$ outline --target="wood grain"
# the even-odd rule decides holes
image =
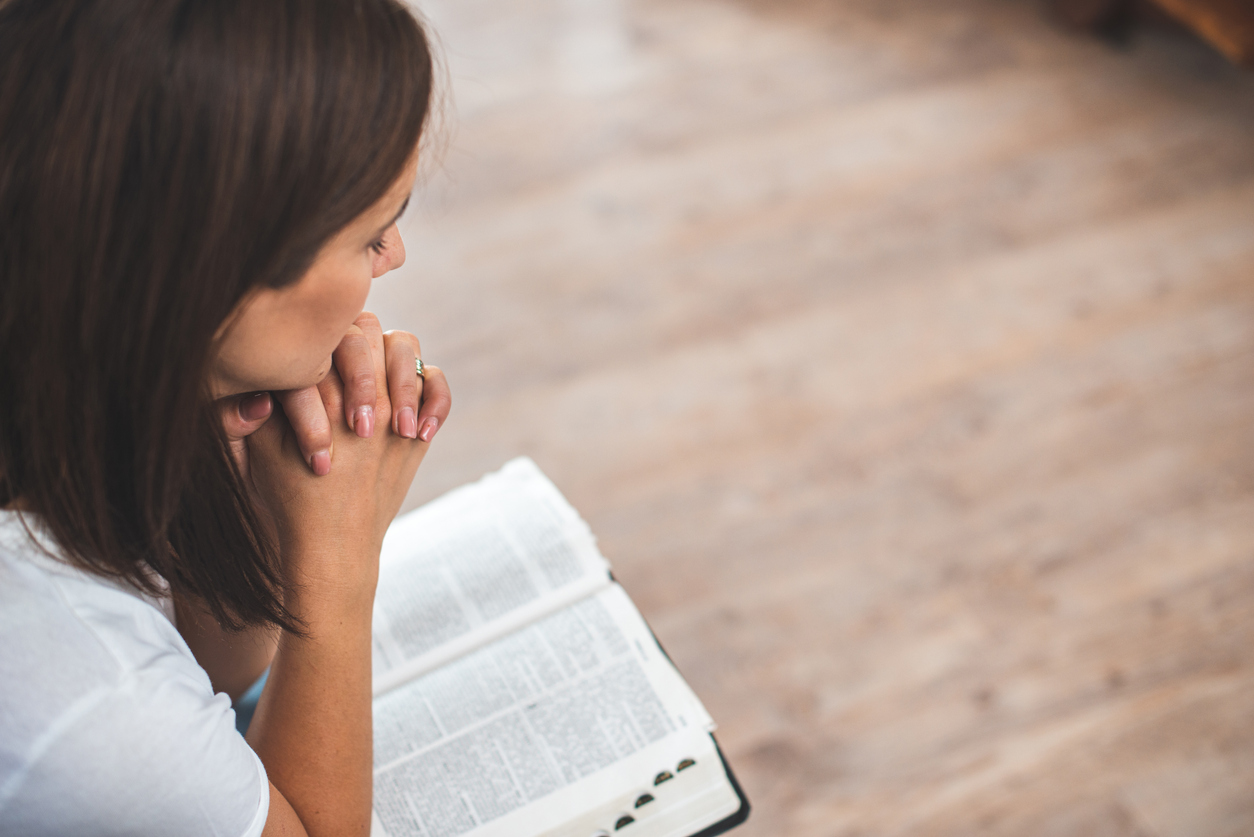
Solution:
[[[370,303],[388,326],[411,328],[454,385],[455,407],[409,497],[410,507],[523,453],[533,456],[587,517],[622,580],[721,725],[720,737],[756,808],[742,835],[841,835],[1251,835],[1254,824],[1254,80],[1187,38],[1149,31],[1121,51],[1056,32],[1037,3],[1014,0],[423,0],[446,53],[452,101],[440,156],[431,155],[417,208],[403,223],[410,260],[399,273],[377,282]]]

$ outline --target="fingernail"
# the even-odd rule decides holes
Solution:
[[[272,408],[270,394],[266,392],[260,392],[245,396],[239,401],[238,408],[240,418],[247,422],[255,421],[266,418],[270,415]]]
[[[413,439],[417,438],[417,424],[413,409],[409,407],[404,407],[399,411],[397,420],[398,424],[399,435],[406,438]]]
[[[374,415],[373,408],[369,406],[362,406],[357,409],[354,419],[354,429],[358,436],[362,438],[369,438],[372,436],[374,427]]]
[[[331,465],[331,459],[329,450],[323,450],[313,454],[310,459],[310,465],[315,474],[319,476],[324,476],[330,473]]]
[[[433,416],[424,420],[419,437],[423,442],[429,442],[434,436],[437,431],[439,422],[437,418]]]

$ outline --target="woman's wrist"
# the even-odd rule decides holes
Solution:
[[[347,618],[364,614],[368,618],[372,610],[378,578],[378,549],[348,551],[324,544],[317,549],[294,547],[283,548],[283,570],[287,584],[286,606],[289,611],[308,625],[314,621]]]

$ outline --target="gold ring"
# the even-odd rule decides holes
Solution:
[[[416,358],[416,373],[418,377],[425,379],[424,366],[423,362],[421,358]]]

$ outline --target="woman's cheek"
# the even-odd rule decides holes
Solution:
[[[363,312],[372,284],[373,276],[370,261],[366,259],[365,270],[358,275],[356,285],[356,293],[352,304],[353,312],[352,320],[355,320]]]
[[[370,263],[368,259],[363,259],[352,265],[353,269],[340,272],[337,281],[330,284],[318,306],[324,314],[318,319],[325,323],[328,339],[334,338],[333,349],[364,309],[371,286]]]

